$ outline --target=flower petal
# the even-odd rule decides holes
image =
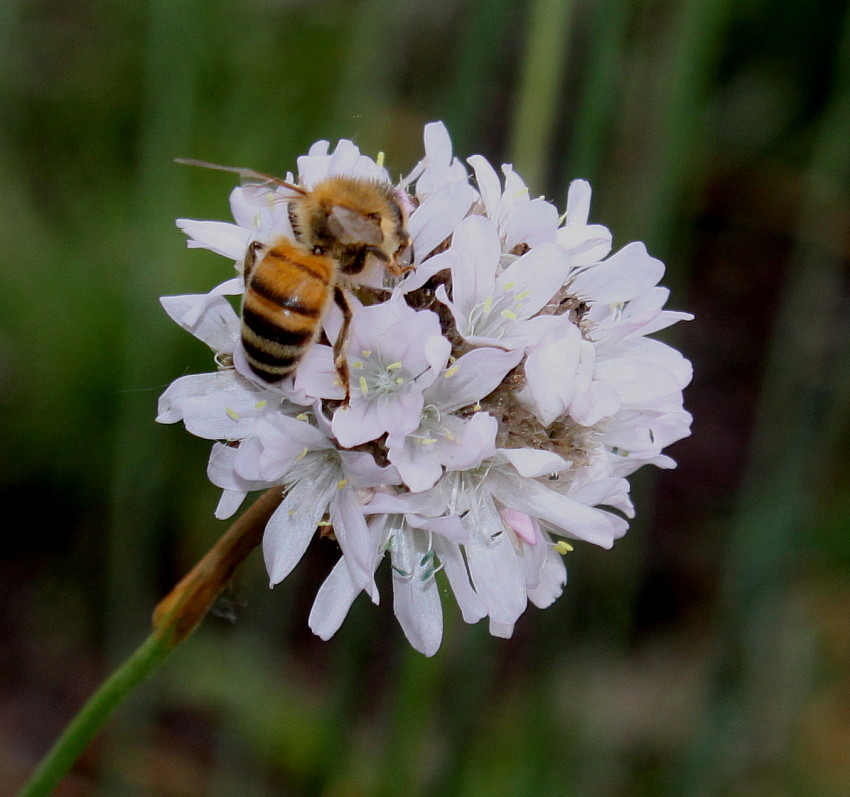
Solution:
[[[248,244],[251,238],[251,232],[236,225],[228,223],[211,221],[199,221],[187,219],[176,219],[176,225],[189,237],[188,244],[189,248],[205,248],[236,261],[242,260],[245,255]]]
[[[284,500],[271,517],[266,527],[262,545],[265,563],[272,587],[282,581],[299,562],[316,531],[319,522],[326,511],[336,485],[330,482],[326,471],[317,479],[302,479],[290,488]]]
[[[454,412],[464,407],[469,406],[482,399],[498,387],[507,373],[519,363],[522,358],[522,351],[504,351],[494,348],[479,348],[464,355],[446,371],[429,387],[425,391],[426,403],[436,405],[442,412]]]
[[[361,590],[354,582],[344,559],[340,558],[318,591],[309,616],[308,623],[311,630],[322,639],[326,641],[332,637],[340,628],[354,601]]]
[[[404,530],[394,535],[391,551],[393,566],[393,603],[396,616],[408,640],[415,649],[427,656],[435,655],[440,646],[443,628],[441,603],[432,564],[427,558],[428,548],[420,538],[424,535]]]

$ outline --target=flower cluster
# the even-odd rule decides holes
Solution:
[[[329,343],[335,341],[342,315],[334,308],[324,316],[325,336],[310,348],[293,377],[271,386],[252,375],[241,352],[239,319],[227,296],[243,293],[242,264],[248,243],[292,234],[284,189],[273,184],[239,186],[230,195],[235,223],[178,220],[192,247],[205,247],[235,261],[237,276],[205,294],[162,298],[170,317],[213,349],[218,371],[178,378],[160,398],[159,422],[183,422],[191,433],[214,441],[207,475],[223,492],[215,515],[230,517],[249,491],[279,486],[285,496],[266,527],[262,548],[272,586],[292,571],[316,534],[335,537],[342,555],[317,594],[308,624],[324,640],[335,634],[361,590],[378,603],[375,571],[385,556],[390,558],[395,614],[412,645],[427,656],[437,652],[443,632],[437,572],[443,572],[467,623],[488,617],[491,633],[508,638],[528,602],[545,608],[559,596],[567,579],[563,558],[573,539],[608,547],[626,532],[633,510],[626,477],[644,464],[674,467],[662,449],[688,434],[692,417],[682,407],[682,390],[691,378],[691,365],[679,352],[648,336],[690,315],[662,309],[669,292],[658,285],[665,267],[636,242],[611,255],[611,235],[605,227],[588,223],[590,186],[580,179],[570,184],[564,216],[544,198],[531,198],[523,180],[506,164],[501,175],[480,155],[459,162],[442,123],[425,126],[425,157],[398,186],[398,197],[409,208],[414,268],[400,278],[374,269],[359,281],[346,353],[351,379],[351,401],[345,406]],[[298,161],[298,183],[307,188],[332,175],[350,175],[391,182],[384,168],[344,139],[332,151],[321,141]]]

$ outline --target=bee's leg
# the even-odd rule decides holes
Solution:
[[[343,401],[343,406],[348,406],[350,401],[350,382],[348,364],[345,351],[349,334],[350,326],[353,315],[345,293],[341,287],[337,286],[334,289],[334,300],[342,313],[343,321],[333,347],[334,364],[345,391],[345,397]]]
[[[258,254],[266,249],[266,245],[258,241],[252,241],[248,246],[244,259],[243,278],[247,286],[252,272],[258,258]]]

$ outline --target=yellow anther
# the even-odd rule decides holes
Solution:
[[[308,420],[308,416],[307,414],[302,412],[297,415],[296,416],[296,420],[302,421],[306,421]]]
[[[231,408],[227,408],[226,413],[231,419],[235,420],[239,420],[239,416],[237,412]]]
[[[268,402],[266,400],[262,400],[254,405],[256,409],[261,409],[266,407]]]
[[[403,377],[399,377],[397,378],[396,378],[395,382],[400,385],[404,383],[404,381],[405,381]]]
[[[308,453],[309,450],[308,447],[304,447],[302,451],[296,458],[297,461],[300,461],[304,459]]]
[[[515,301],[518,303],[522,301],[530,295],[530,291],[526,290],[515,296]]]
[[[341,490],[347,485],[348,481],[347,479],[342,479],[338,481],[337,486],[337,490]]]
[[[504,310],[499,314],[503,317],[509,320],[517,320],[518,317],[517,314],[512,311],[508,310]]]
[[[472,409],[477,412],[482,410],[482,406],[480,402],[476,402]]]
[[[435,438],[422,438],[417,441],[422,445],[431,445],[436,443],[439,441]]]
[[[395,370],[402,367],[402,362],[398,361],[390,364],[386,366],[386,370],[388,371]]]
[[[459,369],[459,365],[455,365],[450,368],[444,373],[444,378],[448,379],[455,375]]]
[[[376,163],[379,167],[383,167],[385,156],[385,152],[381,151],[377,154]]]
[[[368,358],[371,354],[373,350],[362,350],[362,355],[364,358]]]
[[[333,525],[331,521],[325,520],[323,520],[318,522],[317,526],[322,527],[329,527]]]
[[[493,296],[489,296],[484,299],[483,308],[485,313],[489,313],[492,309],[493,303]]]
[[[367,380],[362,375],[359,379],[359,386],[363,395],[366,395],[368,392],[368,387]]]
[[[363,362],[358,360],[352,363],[352,368],[355,369],[360,369],[364,367],[364,366]]]
[[[504,285],[504,290],[507,291],[511,290],[514,287],[515,283],[511,282]]]
[[[573,546],[562,540],[560,540],[554,544],[555,550],[561,555],[565,555],[570,552],[574,550]]]
[[[559,217],[557,225],[560,226],[566,221],[568,213],[566,211]]]

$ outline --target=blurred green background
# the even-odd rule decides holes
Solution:
[[[555,607],[528,611],[507,643],[463,623],[448,599],[444,647],[430,661],[410,650],[393,618],[388,582],[378,609],[360,598],[341,632],[328,644],[313,638],[305,624],[313,596],[337,553],[330,541],[314,546],[293,576],[271,593],[258,555],[252,556],[206,623],[126,705],[78,763],[61,795],[257,795],[850,795],[850,424],[850,280],[850,15],[839,0],[430,0],[142,0],[4,0],[0,6],[0,226],[5,254],[0,295],[0,491],[8,512],[0,547],[0,793],[13,793],[92,689],[147,635],[151,607],[226,528],[211,516],[218,494],[205,478],[208,443],[153,422],[158,395],[173,378],[213,367],[206,349],[166,318],[157,296],[206,290],[230,275],[230,264],[211,253],[187,250],[173,218],[227,219],[232,176],[175,166],[174,157],[192,157],[283,174],[315,139],[349,137],[401,175],[421,156],[421,125],[442,118],[461,157],[476,153],[514,164],[532,188],[562,206],[571,177],[588,177],[595,187],[591,220],[611,227],[617,247],[638,238],[667,263],[672,306],[698,315],[667,338],[694,361],[696,377],[685,398],[695,417],[694,435],[670,450],[680,468],[634,478],[639,519],[610,553],[581,545],[568,559],[571,582]]]

